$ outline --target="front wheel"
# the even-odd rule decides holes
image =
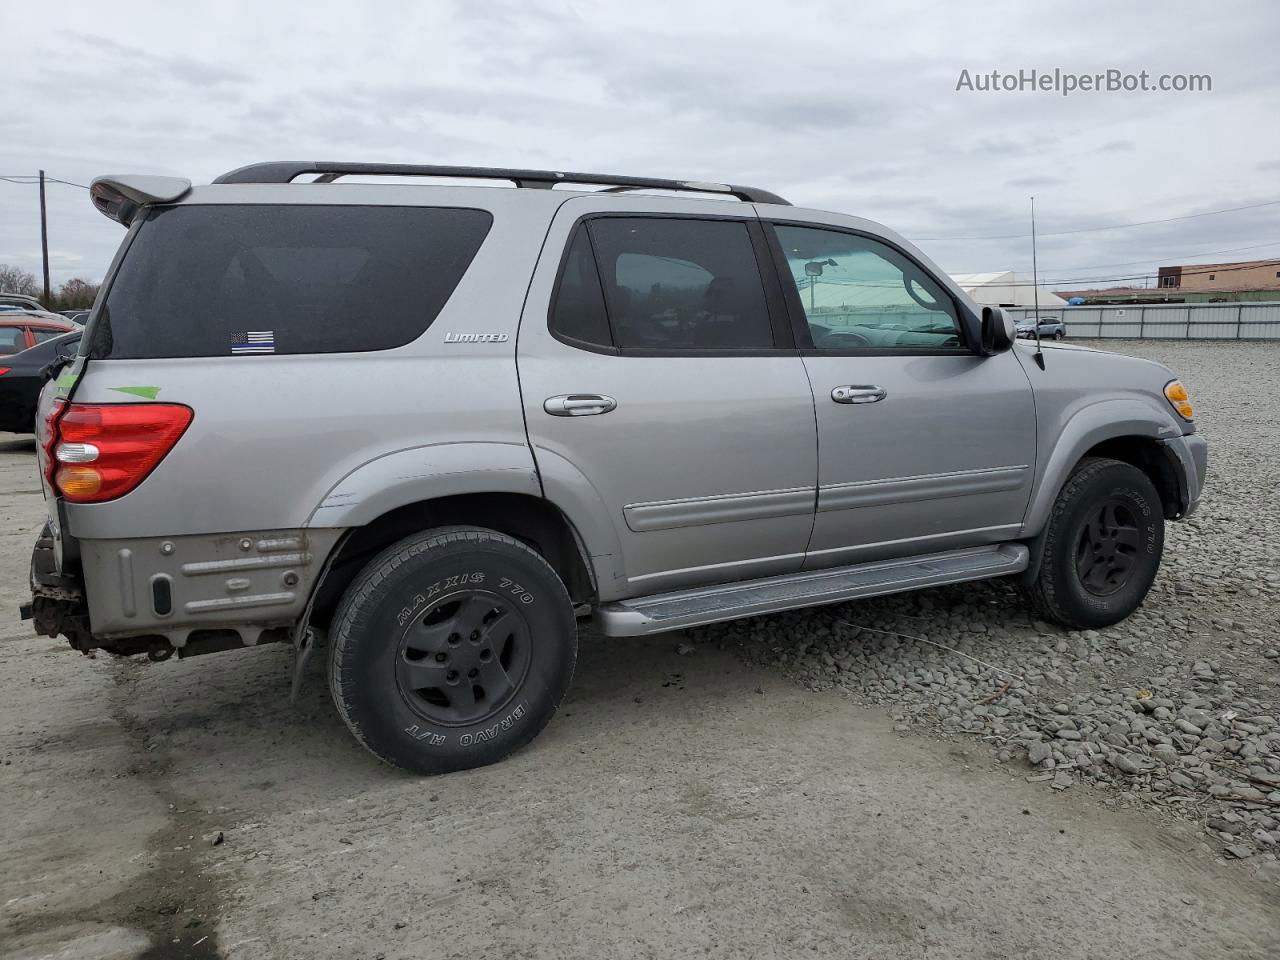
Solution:
[[[1038,577],[1025,591],[1033,606],[1045,617],[1068,627],[1080,629],[1108,626],[1126,618],[1142,603],[1156,576],[1162,556],[1164,540],[1164,520],[1161,500],[1151,480],[1139,469],[1127,463],[1103,458],[1086,458],[1076,467],[1056,499],[1045,533],[1044,552]]]
[[[452,528],[428,531],[403,540],[373,559],[350,585],[335,614],[330,655],[330,685],[338,711],[358,741],[386,763],[417,773],[438,774],[497,762],[533,739],[552,718],[570,683],[576,658],[576,623],[568,594],[555,572],[537,552],[505,534],[479,528]]]

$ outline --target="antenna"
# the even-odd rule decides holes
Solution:
[[[1036,247],[1035,208],[1035,199],[1033,195],[1030,199],[1031,209],[1031,231],[1033,262],[1033,293],[1036,351],[1034,358],[1037,364],[1041,369],[1045,369],[1045,362],[1041,344],[1040,319],[1038,297],[1038,269]]]

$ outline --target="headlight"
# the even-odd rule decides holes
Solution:
[[[1194,417],[1194,410],[1185,387],[1177,380],[1172,380],[1165,386],[1164,393],[1168,401],[1178,414],[1186,421],[1192,421]]]

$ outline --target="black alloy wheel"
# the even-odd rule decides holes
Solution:
[[[1139,525],[1126,501],[1112,497],[1098,504],[1086,519],[1075,551],[1075,567],[1081,583],[1088,592],[1099,597],[1110,596],[1124,587],[1135,566],[1141,541]]]
[[[488,591],[468,590],[441,597],[423,615],[409,622],[399,641],[395,670],[401,692],[414,711],[430,722],[451,726],[480,723],[499,712],[523,683],[531,657],[530,626],[520,610],[506,598]]]

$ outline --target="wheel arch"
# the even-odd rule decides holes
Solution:
[[[1029,567],[1019,576],[1019,582],[1030,583],[1038,576],[1043,556],[1044,536],[1050,510],[1073,472],[1086,458],[1105,458],[1127,463],[1139,469],[1151,480],[1161,499],[1163,516],[1167,519],[1177,519],[1188,509],[1187,493],[1182,476],[1182,467],[1173,451],[1158,436],[1162,424],[1141,421],[1137,424],[1109,424],[1083,431],[1069,445],[1070,453],[1050,461],[1024,521],[1023,538],[1031,550]]]
[[[565,514],[547,499],[528,493],[499,490],[438,496],[396,505],[352,529],[337,550],[321,582],[316,587],[312,622],[326,624],[348,585],[371,558],[389,546],[417,532],[440,527],[472,526],[502,532],[523,542],[543,556],[559,576],[575,604],[591,601],[595,594],[595,580],[582,539]]]

